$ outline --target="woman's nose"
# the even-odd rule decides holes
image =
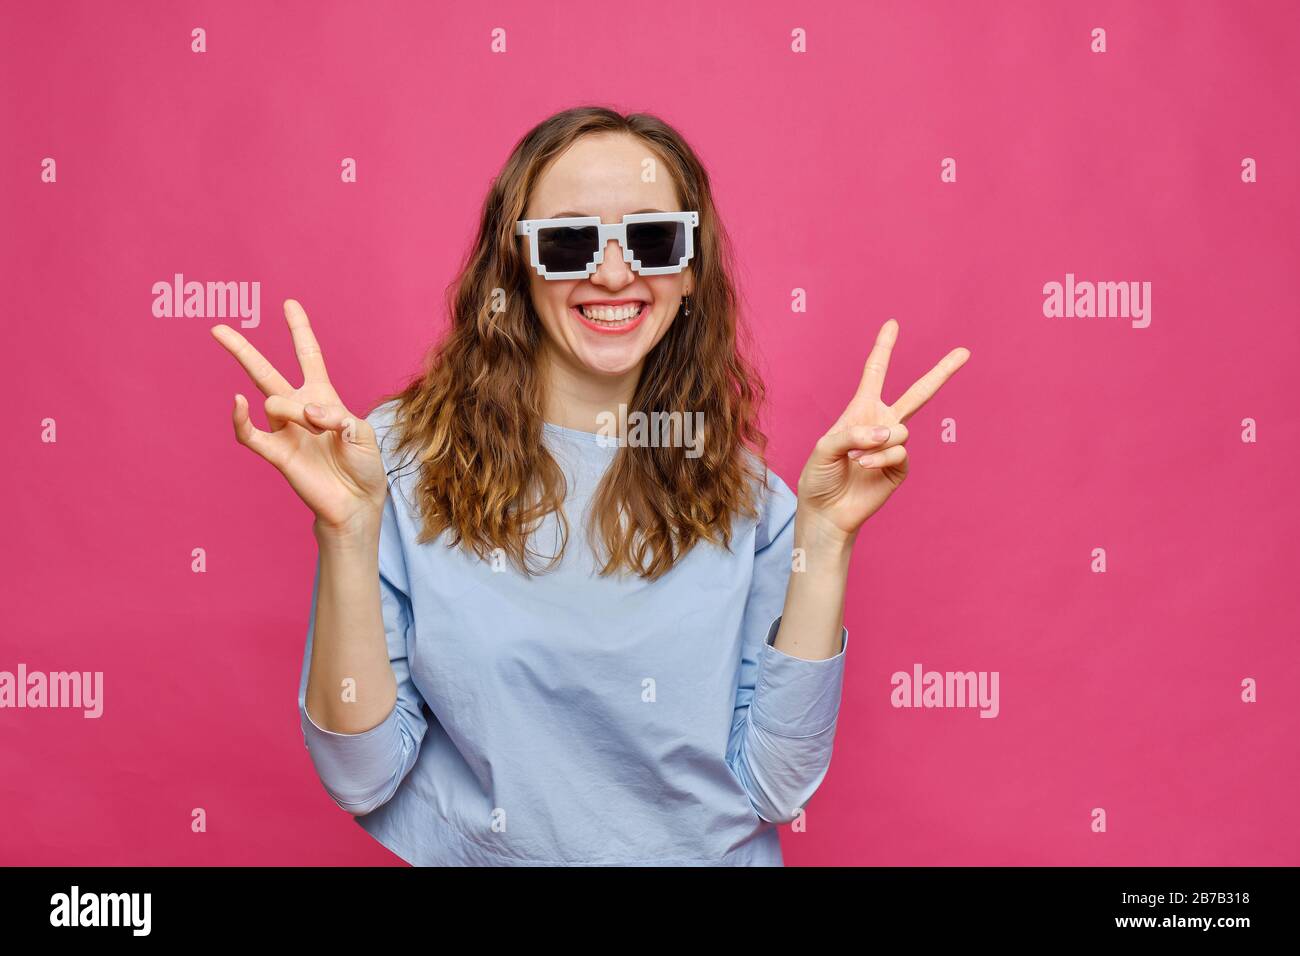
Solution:
[[[615,239],[611,239],[606,243],[603,260],[591,278],[591,282],[610,288],[621,288],[634,280],[635,276],[628,263],[624,261],[622,248]]]

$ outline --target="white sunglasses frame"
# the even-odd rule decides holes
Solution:
[[[678,212],[626,214],[620,223],[604,224],[598,216],[523,220],[516,221],[515,234],[529,236],[531,266],[541,276],[549,280],[583,279],[594,273],[604,260],[605,248],[611,238],[618,241],[624,259],[638,275],[663,275],[680,273],[694,256],[694,229],[687,229],[685,237],[685,254],[675,266],[643,268],[628,246],[626,227],[630,224],[658,221],[683,222],[695,228],[699,223],[699,211]],[[598,245],[593,257],[582,271],[558,272],[550,273],[539,260],[538,244],[534,239],[537,231],[544,228],[564,227],[577,228],[590,226],[598,227]]]

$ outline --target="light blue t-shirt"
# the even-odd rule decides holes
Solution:
[[[305,697],[315,619],[315,587],[300,686],[299,707],[305,743],[327,793],[379,842],[413,865],[783,865],[776,824],[792,821],[818,788],[829,766],[840,701],[847,637],[835,658],[804,661],[772,647],[792,566],[795,495],[771,470],[760,519],[736,519],[731,551],[701,542],[655,583],[630,574],[601,578],[585,535],[585,511],[598,482],[618,450],[594,434],[545,423],[543,440],[567,476],[570,536],[561,565],[531,579],[506,562],[484,561],[439,539],[420,545],[413,509],[415,470],[392,455],[391,404],[371,414],[391,482],[379,544],[382,609],[398,704],[381,724],[355,736],[324,731],[306,714]],[[552,555],[559,525],[551,514],[535,535],[535,549]]]

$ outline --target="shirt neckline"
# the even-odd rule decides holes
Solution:
[[[562,436],[566,436],[579,441],[584,441],[597,447],[613,451],[617,449],[617,442],[608,440],[614,436],[607,436],[597,432],[591,432],[575,429],[545,421],[542,423],[544,428]],[[610,442],[605,445],[602,440]]]

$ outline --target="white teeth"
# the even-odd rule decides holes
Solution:
[[[614,306],[599,305],[579,307],[585,317],[603,324],[617,325],[629,321],[640,313],[642,306],[641,302],[626,305]]]

